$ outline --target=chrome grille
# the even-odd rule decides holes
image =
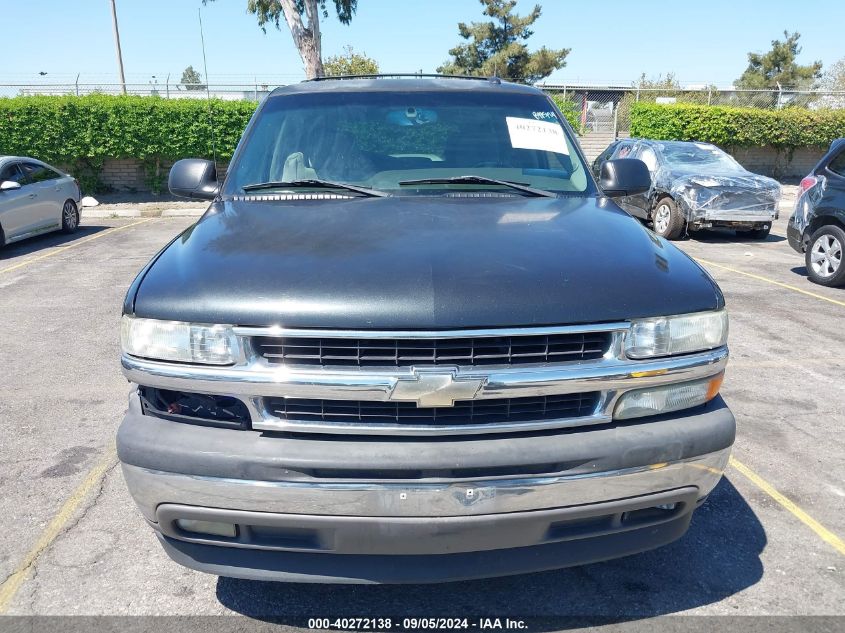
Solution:
[[[583,332],[531,335],[446,338],[379,338],[257,337],[252,341],[258,353],[271,364],[371,367],[420,367],[444,365],[476,366],[483,365],[505,365],[592,360],[601,358],[609,348],[611,335],[607,332]]]
[[[452,426],[494,424],[577,418],[591,415],[595,412],[600,396],[599,392],[578,393],[532,397],[458,401],[451,407],[419,407],[413,402],[392,402],[349,400],[333,400],[282,398],[264,398],[264,406],[268,413],[282,420],[303,422],[388,424],[433,426],[444,425]]]

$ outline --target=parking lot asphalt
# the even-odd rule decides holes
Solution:
[[[114,437],[130,390],[119,369],[118,327],[122,297],[135,274],[171,237],[195,221],[188,218],[90,219],[75,236],[49,235],[0,250],[0,385],[0,508],[6,528],[0,534],[0,614],[241,614],[256,617],[338,616],[590,615],[629,619],[668,614],[793,615],[845,615],[845,447],[842,430],[845,419],[845,289],[826,289],[811,284],[804,275],[802,259],[787,246],[783,218],[766,242],[743,241],[728,233],[700,234],[677,245],[702,262],[723,288],[731,314],[731,360],[722,393],[738,419],[738,437],[728,474],[696,516],[686,537],[662,549],[610,562],[534,575],[424,587],[291,585],[220,579],[180,567],[167,558],[127,494],[114,454]]]

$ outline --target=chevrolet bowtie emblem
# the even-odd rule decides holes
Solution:
[[[486,380],[482,378],[458,378],[454,370],[449,371],[441,370],[424,371],[414,370],[413,377],[399,379],[388,398],[392,401],[415,401],[418,407],[449,407],[454,406],[455,401],[473,399]]]

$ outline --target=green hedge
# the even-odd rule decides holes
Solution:
[[[99,182],[99,172],[105,160],[111,158],[136,158],[142,160],[146,168],[150,185],[159,189],[164,179],[160,172],[160,163],[187,157],[212,157],[212,138],[209,113],[209,102],[204,99],[165,99],[157,97],[91,95],[81,97],[69,96],[43,96],[0,98],[0,154],[30,155],[52,163],[68,166],[79,177],[86,191],[97,190]],[[230,158],[243,131],[257,104],[251,101],[225,101],[213,99],[210,104],[214,122],[214,135],[218,157],[225,161]]]
[[[676,104],[671,105],[639,102],[631,106],[631,137],[665,140],[693,140],[734,147],[770,146],[786,149],[811,146],[827,148],[834,138],[845,136],[845,110],[812,110],[800,108],[787,108],[776,110],[737,107]]]
[[[561,96],[556,94],[550,96],[570,124],[576,132],[580,132],[581,122],[580,111],[575,102],[568,99],[565,99]]]

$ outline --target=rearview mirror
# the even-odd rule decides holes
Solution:
[[[6,191],[17,190],[21,188],[21,184],[17,182],[13,181],[3,181],[0,185],[0,191]]]
[[[630,196],[648,191],[651,185],[651,176],[645,163],[638,159],[625,158],[603,161],[600,170],[600,186],[604,194],[608,197]]]
[[[183,197],[206,200],[213,200],[219,192],[219,185],[217,178],[215,164],[210,160],[190,158],[177,161],[171,168],[168,180],[168,188],[173,195]]]

